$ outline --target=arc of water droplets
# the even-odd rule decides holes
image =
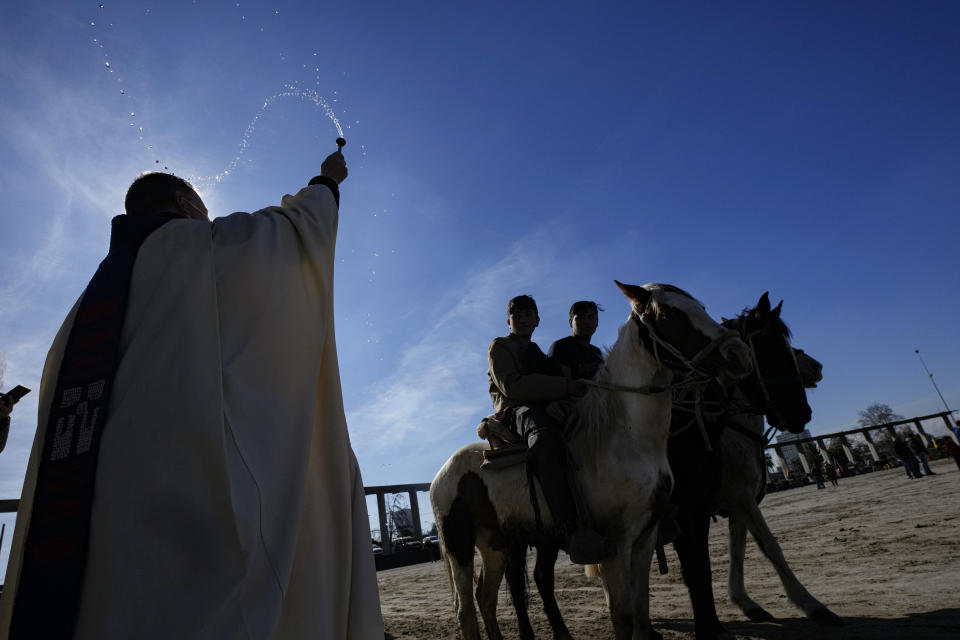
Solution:
[[[293,84],[286,84],[282,91],[267,98],[246,128],[240,143],[238,153],[224,170],[212,176],[192,176],[188,178],[190,182],[199,187],[208,187],[218,185],[240,164],[247,149],[251,137],[256,128],[257,122],[274,103],[281,98],[294,97],[309,100],[321,108],[326,116],[332,121],[336,128],[339,137],[343,137],[343,129],[335,113],[324,97],[314,90],[301,88]]]

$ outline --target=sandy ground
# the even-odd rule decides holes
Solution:
[[[727,562],[726,520],[713,524],[710,539],[715,594],[720,618],[738,638],[784,640],[816,638],[849,640],[960,639],[960,471],[950,458],[930,464],[938,475],[911,480],[899,469],[840,479],[840,486],[818,490],[812,486],[771,494],[763,502],[763,511],[795,573],[808,590],[847,622],[844,627],[818,627],[788,601],[776,574],[753,542],[749,540],[745,566],[747,592],[778,620],[774,623],[750,623],[726,596]],[[461,637],[456,627],[447,580],[440,561],[378,573],[386,631],[399,640]],[[562,554],[557,567],[557,598],[571,632],[578,639],[609,638],[612,632],[599,580],[588,578]],[[653,566],[651,578],[651,615],[654,625],[668,640],[693,638],[692,611],[674,551],[668,547],[669,574],[661,576]],[[515,618],[505,583],[501,588],[498,612],[505,639],[518,638]],[[552,637],[531,579],[531,619],[539,638]]]

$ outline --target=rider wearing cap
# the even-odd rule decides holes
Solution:
[[[507,336],[495,338],[488,349],[488,368],[489,390],[498,419],[518,432],[528,444],[527,463],[539,482],[565,548],[572,561],[579,564],[595,564],[612,555],[615,551],[603,536],[584,526],[572,495],[567,462],[568,456],[560,424],[546,413],[545,407],[549,402],[583,396],[587,388],[582,382],[568,378],[560,368],[545,355],[531,337],[539,322],[538,310],[532,296],[522,295],[509,300],[507,322],[511,332]]]
[[[577,301],[571,307],[569,313],[569,322],[571,329],[571,335],[555,341],[548,350],[549,357],[564,368],[569,377],[573,379],[593,379],[604,359],[601,350],[590,342],[591,338],[598,326],[598,305],[592,301]]]

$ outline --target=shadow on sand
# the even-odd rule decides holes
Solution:
[[[821,626],[804,617],[781,619],[775,622],[724,622],[726,628],[742,640],[756,639],[769,640],[868,640],[902,640],[906,639],[945,640],[960,637],[960,609],[953,608],[912,614],[898,618],[862,617],[844,617],[845,626],[831,627]],[[694,632],[693,620],[655,620],[653,624],[655,629],[687,633],[692,639]]]

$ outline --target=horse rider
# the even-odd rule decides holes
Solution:
[[[561,424],[546,412],[546,405],[554,401],[570,400],[585,395],[587,388],[584,383],[567,377],[557,364],[552,362],[530,338],[540,321],[535,300],[526,294],[509,300],[507,323],[511,331],[507,336],[495,338],[491,343],[488,352],[488,368],[489,390],[497,418],[524,438],[528,446],[527,465],[539,481],[563,545],[572,562],[579,564],[595,564],[615,554],[615,549],[609,540],[586,526],[574,500],[568,469],[568,454],[563,437]]]
[[[604,360],[601,350],[590,342],[598,326],[598,307],[596,302],[583,300],[573,303],[569,311],[569,324],[571,328],[571,334],[552,343],[548,350],[548,356],[562,367],[570,378],[592,380]]]
[[[590,342],[598,326],[598,313],[601,309],[595,301],[582,300],[574,303],[570,308],[568,321],[571,328],[571,334],[552,343],[548,350],[549,357],[565,371],[569,378],[592,380],[604,362],[603,352]],[[679,526],[676,520],[676,509],[674,506],[670,511],[662,516],[658,533],[658,545],[662,546],[674,540],[679,533]],[[569,411],[573,403],[552,403],[549,408],[552,416],[559,417],[561,407],[564,412]]]

